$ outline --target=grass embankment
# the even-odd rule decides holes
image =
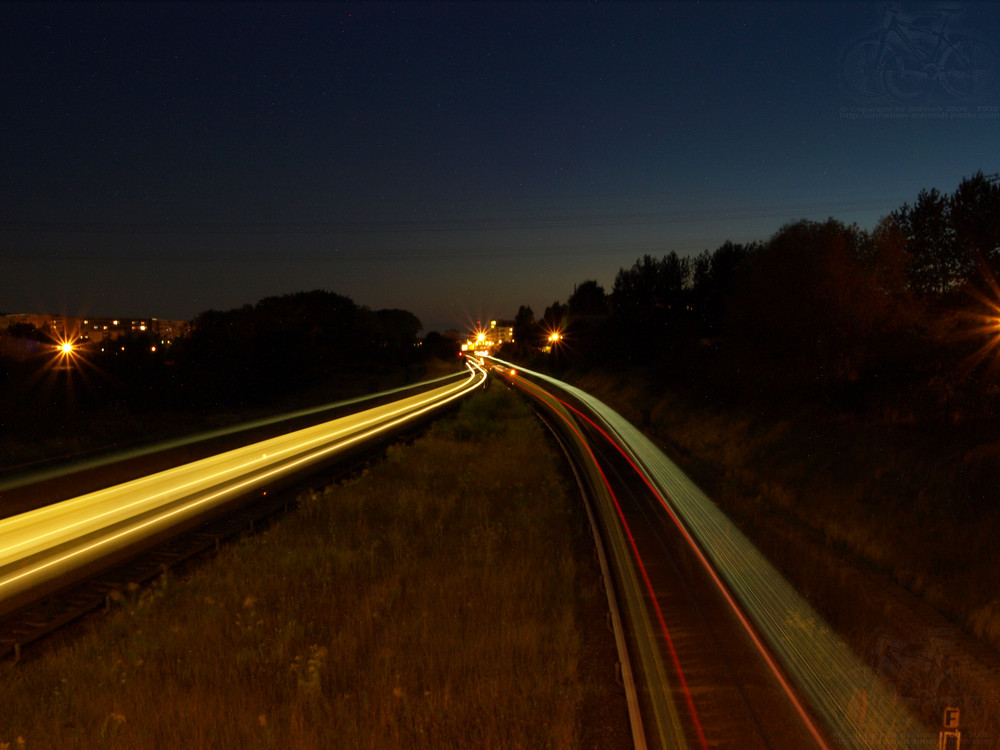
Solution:
[[[110,613],[95,615],[62,643],[48,642],[21,664],[3,663],[0,684],[0,743],[29,747],[210,748],[578,747],[589,687],[579,665],[583,646],[580,598],[601,596],[595,585],[580,587],[578,559],[585,530],[537,421],[517,398],[497,385],[470,398],[456,415],[441,421],[412,445],[391,447],[386,459],[351,481],[303,494],[299,509],[266,532],[224,548],[217,557],[178,580],[169,576],[151,588],[126,595]]]
[[[996,650],[1000,649],[1000,549],[994,541],[1000,518],[996,479],[1000,441],[946,427],[936,430],[874,424],[816,413],[775,415],[720,409],[660,391],[635,379],[620,382],[610,377],[584,377],[579,384],[638,424],[645,409],[649,431],[671,445],[673,453],[752,537],[754,527],[769,523],[777,512],[797,518],[819,533],[827,543],[850,551],[893,577],[899,583]],[[809,563],[799,560],[789,562],[792,567]]]

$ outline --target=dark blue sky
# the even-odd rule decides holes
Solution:
[[[223,4],[225,3],[0,4],[0,160],[0,311],[187,318],[209,308],[228,309],[271,295],[324,287],[363,305],[407,308],[436,330],[492,317],[512,317],[521,303],[536,310],[569,296],[575,283],[594,278],[610,292],[616,272],[643,254],[695,254],[724,242],[764,239],[790,219],[833,217],[867,227],[927,186],[951,192],[965,175],[998,171],[1000,100],[995,87],[965,102],[931,87],[913,102],[862,98],[841,81],[842,57],[856,39],[879,25],[885,4],[784,2]],[[995,54],[1000,11],[994,4],[962,3],[954,29],[984,40]],[[934,3],[895,3],[906,20],[935,11]]]

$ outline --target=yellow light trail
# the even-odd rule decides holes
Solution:
[[[473,391],[487,377],[481,367],[470,362],[468,377],[458,383],[440,386],[429,391],[183,465],[5,519],[0,520],[0,601],[50,580],[85,563],[100,558],[245,493],[385,431],[392,430]]]
[[[173,448],[185,446],[274,424],[358,404],[411,390],[420,386],[430,386],[437,382],[454,380],[455,375],[444,375],[421,383],[406,385],[376,393],[269,417],[159,442],[153,445],[117,452],[113,455],[78,461],[68,467],[38,471],[24,475],[17,475],[0,481],[0,492],[45,480],[88,469],[99,468],[105,465],[162,451]]]

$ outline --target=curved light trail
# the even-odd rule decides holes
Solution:
[[[427,387],[437,383],[452,382],[455,378],[454,373],[418,383],[401,386],[380,392],[264,418],[166,440],[150,445],[118,451],[111,455],[76,461],[69,467],[43,470],[0,478],[0,493],[28,484],[32,484],[85,470],[96,469],[128,459],[137,458],[150,454],[237,434],[291,420],[318,415],[332,410],[361,405],[366,402],[413,390],[418,387]]]
[[[583,391],[557,379],[490,357],[490,361],[517,371],[517,381],[527,376],[550,384],[580,402],[592,416],[553,394],[545,392],[609,438],[643,477],[666,513],[681,531],[719,589],[798,709],[819,747],[832,746],[813,724],[782,672],[790,674],[837,746],[860,748],[933,746],[935,740],[887,686],[870,670],[708,497],[638,429],[601,401]]]
[[[473,391],[487,376],[479,364],[469,363],[467,378],[363,411],[225,452],[4,519],[0,519],[0,607],[9,598],[63,576],[69,576],[81,566],[114,553],[237,498],[331,457],[336,453],[396,429]]]
[[[666,646],[679,682],[679,691],[701,750],[707,750],[707,744],[698,714],[678,660],[674,642],[658,608],[647,572],[636,549],[635,541],[627,524],[620,523],[604,528],[605,542],[611,549],[610,559],[616,561],[626,602],[651,600],[657,615],[652,619],[646,607],[630,609],[634,642],[645,676],[646,691],[655,696],[649,707],[658,742],[653,746],[680,750],[687,750],[689,746],[684,731],[679,708],[672,694],[671,684],[659,646],[660,637]],[[583,468],[589,476],[589,489],[599,500],[595,503],[598,515],[603,515],[602,510],[611,506],[620,512],[619,500],[590,443],[572,418],[572,407],[546,391],[520,378],[510,380],[543,403],[566,429],[559,431],[574,444],[575,454],[584,457]],[[647,750],[649,737],[642,718],[642,711],[632,683],[623,679],[629,703],[630,723],[635,750]],[[630,660],[619,642],[623,676],[627,670],[631,674]]]

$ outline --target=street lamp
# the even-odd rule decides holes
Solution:
[[[58,338],[55,344],[56,361],[55,365],[55,369],[62,370],[70,370],[71,366],[78,356],[78,347],[73,339],[65,338]]]

